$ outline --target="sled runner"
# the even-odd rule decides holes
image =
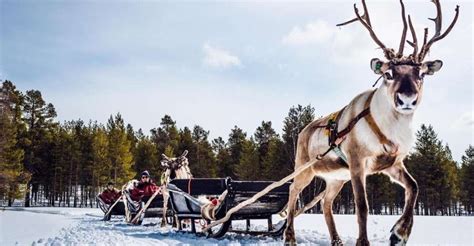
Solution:
[[[229,210],[241,202],[246,200],[272,183],[271,181],[235,181],[230,178],[221,179],[217,179],[195,178],[197,179],[178,179],[172,180],[168,186],[170,197],[170,201],[171,207],[178,221],[178,229],[182,231],[181,222],[188,219],[191,220],[190,226],[193,233],[200,234],[196,229],[196,221],[205,221],[209,223],[224,217]],[[235,232],[242,233],[275,236],[281,236],[285,227],[286,221],[284,220],[277,224],[272,224],[272,215],[280,213],[285,209],[289,194],[289,187],[291,183],[287,182],[282,186],[275,189],[259,199],[254,203],[247,206],[232,215],[231,219],[220,225],[205,233],[209,237],[218,238],[224,236],[226,232]],[[250,221],[256,219],[266,219],[268,223],[268,231],[250,231]],[[232,221],[235,220],[246,220],[246,226],[245,230],[232,230]],[[203,199],[203,197],[209,197],[215,201],[211,206],[209,200]],[[209,210],[206,210],[209,206],[213,208]]]

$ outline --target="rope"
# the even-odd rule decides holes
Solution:
[[[307,204],[302,208],[296,212],[295,217],[296,217],[303,213],[312,208],[323,198],[324,198],[326,192],[324,191],[323,191],[317,195],[309,204]]]
[[[253,203],[261,197],[268,193],[272,190],[276,188],[281,186],[292,179],[297,176],[305,170],[313,165],[319,159],[309,161],[302,166],[295,170],[294,172],[277,182],[275,182],[268,186],[263,190],[255,194],[253,197],[242,202],[228,211],[224,217],[209,224],[204,228],[204,231],[208,231],[213,227],[217,225],[228,221],[235,212],[248,205]]]

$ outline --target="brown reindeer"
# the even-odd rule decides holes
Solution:
[[[181,156],[172,158],[168,157],[164,154],[162,154],[162,158],[161,165],[165,168],[165,172],[162,177],[161,184],[164,204],[163,207],[163,214],[161,226],[163,227],[167,224],[166,220],[166,216],[169,197],[169,193],[167,189],[167,186],[172,179],[190,179],[193,177],[190,170],[189,165],[188,159],[186,157],[189,151],[185,150]]]
[[[359,231],[357,245],[369,245],[367,234],[367,226],[368,204],[366,194],[366,176],[376,173],[384,173],[405,189],[405,203],[404,212],[392,228],[390,239],[391,245],[406,244],[413,225],[414,208],[418,190],[417,183],[405,168],[403,161],[408,152],[413,141],[412,127],[411,126],[413,114],[422,98],[424,76],[433,74],[441,68],[442,60],[423,61],[432,44],[442,39],[450,32],[457,20],[459,12],[459,5],[455,10],[456,14],[450,26],[442,34],[441,30],[442,16],[439,0],[433,0],[437,10],[437,17],[433,19],[436,29],[432,38],[428,40],[428,29],[425,27],[423,43],[419,53],[417,38],[409,14],[408,21],[413,41],[407,41],[414,49],[412,54],[404,57],[403,52],[407,31],[407,24],[403,2],[400,0],[403,24],[403,30],[398,52],[386,47],[377,37],[372,28],[365,1],[362,0],[364,13],[361,17],[355,4],[353,8],[357,17],[338,26],[358,21],[368,30],[372,38],[382,50],[387,61],[373,59],[370,63],[371,69],[383,78],[383,83],[375,90],[367,91],[357,96],[343,109],[326,117],[315,120],[304,128],[299,135],[296,154],[295,169],[312,162],[311,166],[295,178],[291,186],[288,207],[287,227],[284,234],[286,244],[295,244],[294,216],[302,212],[296,213],[295,208],[298,195],[311,181],[316,175],[326,181],[326,189],[309,204],[314,205],[320,200],[331,239],[331,245],[343,245],[338,235],[332,213],[333,200],[347,181],[351,180],[355,201]]]

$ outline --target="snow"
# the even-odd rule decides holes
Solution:
[[[176,231],[170,227],[160,228],[159,218],[146,218],[143,226],[131,226],[126,224],[121,217],[116,217],[108,222],[101,221],[102,213],[99,209],[83,208],[7,208],[0,211],[0,245],[89,245],[93,244],[104,245],[243,245],[282,245],[281,239],[229,233],[222,239],[210,239]],[[474,217],[430,217],[416,216],[412,234],[409,240],[409,245],[474,245]],[[304,214],[297,218],[295,224],[297,240],[301,245],[329,245],[329,237],[323,215],[317,214]],[[378,216],[370,215],[368,223],[369,239],[373,245],[387,245],[390,230],[399,216]],[[354,245],[357,237],[357,230],[356,217],[352,215],[334,215],[339,233],[346,245]],[[266,228],[266,221],[257,221],[252,227],[262,230]],[[234,228],[243,227],[243,223],[235,223]],[[274,224],[279,217],[275,216]]]

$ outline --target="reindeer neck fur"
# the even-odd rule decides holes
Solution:
[[[175,179],[190,179],[193,177],[189,168],[187,165],[185,165],[180,168],[174,171],[176,176]],[[168,184],[171,180],[171,169],[167,168],[165,174],[165,183]]]
[[[393,108],[390,95],[388,93],[387,87],[383,83],[376,91],[370,104],[371,115],[378,126],[385,135],[390,140],[399,147],[399,154],[403,156],[407,154],[413,141],[412,126],[412,122],[413,114],[404,115],[398,112]]]

